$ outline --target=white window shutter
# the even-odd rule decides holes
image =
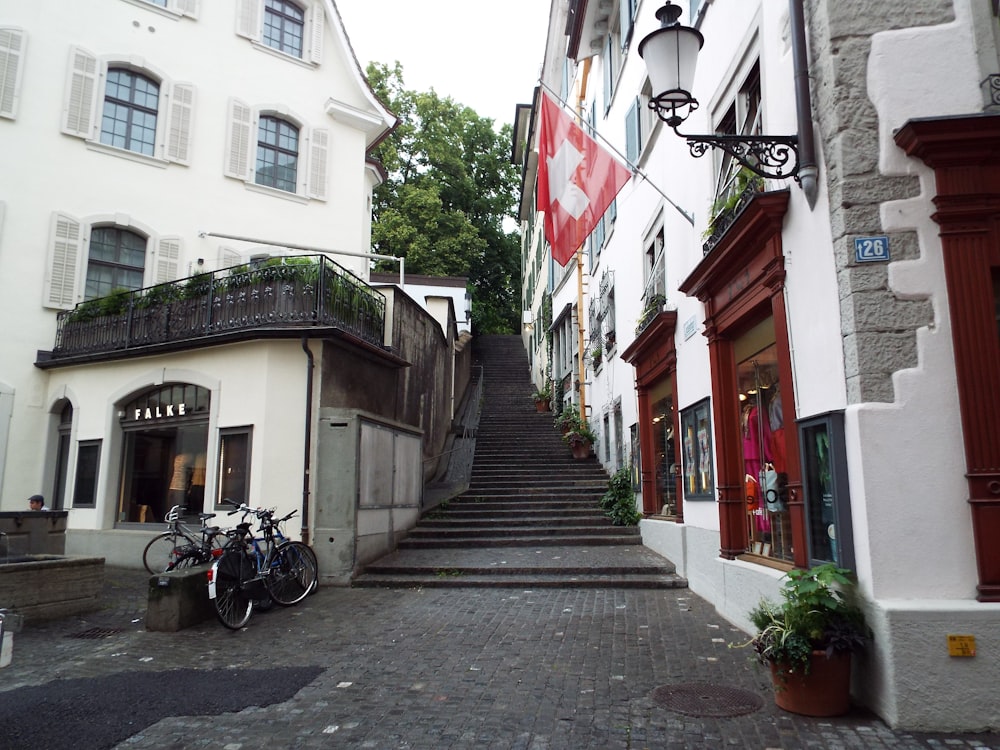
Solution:
[[[18,107],[22,74],[22,64],[27,38],[26,33],[20,29],[10,28],[0,28],[0,117],[15,119]]]
[[[234,266],[241,265],[243,261],[240,253],[233,249],[225,246],[219,246],[218,251],[217,260],[219,269],[229,268]]]
[[[236,99],[231,99],[229,103],[229,113],[227,129],[227,138],[228,150],[224,175],[244,180],[249,179],[249,160],[251,149],[251,140],[253,116],[253,111],[249,105]]]
[[[190,147],[192,119],[194,106],[194,87],[190,84],[177,83],[172,85],[167,117],[166,134],[167,138],[166,159],[187,165],[190,160]]]
[[[83,249],[83,228],[80,222],[68,214],[54,213],[51,220],[48,251],[49,259],[45,284],[43,305],[50,308],[67,309],[73,308],[77,300],[77,276]]]
[[[61,131],[68,134],[88,139],[93,136],[99,75],[99,64],[96,56],[80,47],[71,47],[67,84],[66,99],[64,103]]]
[[[316,2],[312,5],[310,13],[309,34],[310,45],[309,54],[309,61],[315,64],[320,64],[322,60],[323,45],[325,21],[325,12],[321,3]]]
[[[154,285],[176,280],[178,275],[181,241],[181,237],[161,237],[157,243],[157,254],[154,281]]]
[[[177,0],[177,10],[181,15],[196,18],[198,17],[198,0]]]
[[[256,41],[260,40],[262,36],[261,32],[263,9],[263,0],[237,0],[237,34]]]
[[[311,130],[307,188],[306,195],[311,198],[326,200],[328,192],[328,168],[330,131],[322,128],[315,128]]]

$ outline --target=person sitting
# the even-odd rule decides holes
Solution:
[[[45,506],[43,495],[38,494],[30,496],[28,500],[29,504],[29,509],[32,511],[47,511],[50,509]]]

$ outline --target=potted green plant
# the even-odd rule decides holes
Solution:
[[[540,413],[549,411],[551,399],[551,392],[548,387],[548,385],[544,385],[536,390],[532,395],[533,400],[536,406],[536,410]]]
[[[591,446],[596,442],[596,435],[590,430],[589,425],[582,420],[563,435],[563,439],[570,447],[574,458],[579,459],[589,458]]]
[[[603,353],[602,346],[598,344],[593,346],[590,353],[592,358],[593,368],[596,370],[600,365],[602,361]]]
[[[637,510],[632,482],[631,468],[627,467],[622,467],[609,479],[607,492],[601,498],[600,505],[613,524],[617,526],[635,526],[642,519],[642,514]]]
[[[812,716],[835,716],[848,712],[850,704],[850,676],[851,654],[863,649],[870,637],[862,611],[850,601],[849,595],[854,585],[848,570],[828,562],[805,570],[788,571],[781,593],[782,601],[778,604],[763,599],[748,615],[758,632],[745,645],[751,646],[760,662],[770,667],[777,705],[790,712]]]
[[[580,418],[576,411],[571,407],[564,409],[555,416],[554,423],[555,428],[560,430],[564,436],[570,431],[580,425]]]

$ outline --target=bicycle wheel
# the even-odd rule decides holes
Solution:
[[[178,538],[175,534],[168,532],[163,532],[152,539],[146,546],[143,552],[143,565],[150,574],[155,574],[165,572],[171,569],[172,564],[176,562],[175,551],[177,547]]]
[[[271,557],[269,571],[264,583],[272,598],[281,605],[287,606],[298,603],[309,594],[316,582],[317,571],[313,556],[306,546],[300,542],[286,542],[275,549]]]
[[[316,572],[315,580],[309,591],[309,594],[315,593],[318,589],[318,575],[319,569],[316,554],[312,547],[300,541],[290,541],[278,546],[284,546],[284,544],[293,544],[302,554],[307,556],[311,560]]]
[[[250,619],[253,609],[253,601],[243,587],[244,574],[248,565],[245,554],[240,549],[231,549],[225,551],[213,566],[213,580],[215,588],[215,596],[213,602],[218,619],[227,628],[235,630],[241,629]]]

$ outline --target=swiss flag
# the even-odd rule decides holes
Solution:
[[[561,265],[565,265],[596,226],[612,201],[630,177],[630,172],[589,136],[546,93],[542,92],[539,135],[539,156],[537,190],[537,210],[545,212],[545,234],[551,246],[553,258]]]

